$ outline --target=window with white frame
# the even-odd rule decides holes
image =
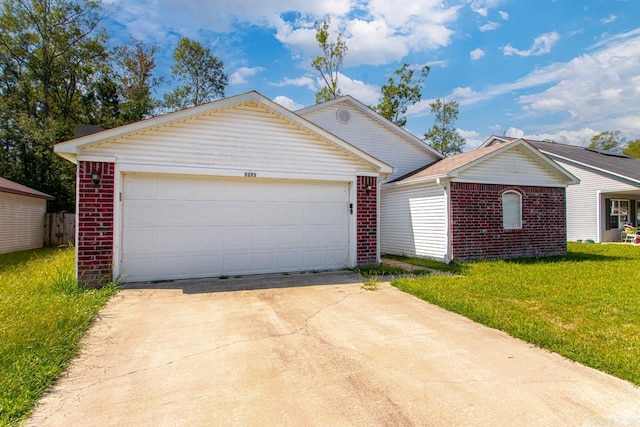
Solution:
[[[630,219],[630,200],[622,199],[611,199],[610,204],[610,225],[609,223],[611,229],[622,229],[624,224],[629,223]]]
[[[516,191],[510,190],[502,193],[503,226],[504,229],[522,229],[522,195]]]

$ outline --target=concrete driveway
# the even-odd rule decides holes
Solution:
[[[83,342],[83,352],[49,394],[41,400],[28,425],[102,425],[189,425],[320,425],[479,426],[558,425],[623,426],[640,425],[640,390],[625,382],[570,361],[426,303],[383,283],[377,291],[363,290],[357,276],[347,271],[313,274],[275,275],[223,280],[194,280],[142,286],[121,291],[105,308]]]

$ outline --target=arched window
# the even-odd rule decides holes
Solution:
[[[522,229],[522,195],[516,191],[508,190],[502,194],[503,225],[503,229]]]

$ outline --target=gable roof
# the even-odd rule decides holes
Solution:
[[[281,116],[312,133],[316,134],[344,151],[364,160],[378,169],[380,173],[387,174],[392,173],[392,167],[363,151],[280,105],[272,101],[255,91],[246,93],[226,98],[209,103],[144,120],[115,128],[95,133],[60,143],[54,146],[54,152],[63,157],[75,163],[82,147],[92,144],[108,142],[128,136],[168,126],[191,119],[211,114],[216,111],[233,107],[239,104],[252,102],[260,104],[274,113]]]
[[[564,177],[565,184],[575,184],[579,182],[577,178],[546,156],[542,154],[530,144],[524,140],[518,139],[519,140],[507,141],[500,144],[491,145],[445,158],[410,173],[393,181],[406,183],[442,179],[456,178],[463,171],[508,150],[518,147],[523,147],[530,153],[537,158],[541,160],[543,164],[557,172]]]
[[[593,149],[585,147],[535,140],[525,140],[529,143],[545,154],[583,166],[592,169],[620,177],[640,184],[640,159],[633,158],[622,154]],[[493,136],[483,143],[482,147],[490,145],[494,146],[507,142],[515,140],[515,138],[499,136]]]
[[[302,116],[323,109],[328,108],[340,103],[346,102],[373,119],[393,132],[398,134],[420,148],[434,155],[439,158],[444,158],[444,155],[432,147],[416,136],[382,116],[350,95],[346,95],[323,103],[317,104],[295,111],[298,115]]]
[[[54,197],[28,187],[0,177],[0,192],[2,192],[20,195],[32,197],[39,198],[47,200],[54,200]]]

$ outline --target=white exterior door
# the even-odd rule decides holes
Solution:
[[[127,282],[165,279],[188,278],[339,268],[349,264],[349,183],[284,180],[261,180],[254,178],[218,178],[155,174],[125,174],[123,178],[122,247],[121,272]]]

